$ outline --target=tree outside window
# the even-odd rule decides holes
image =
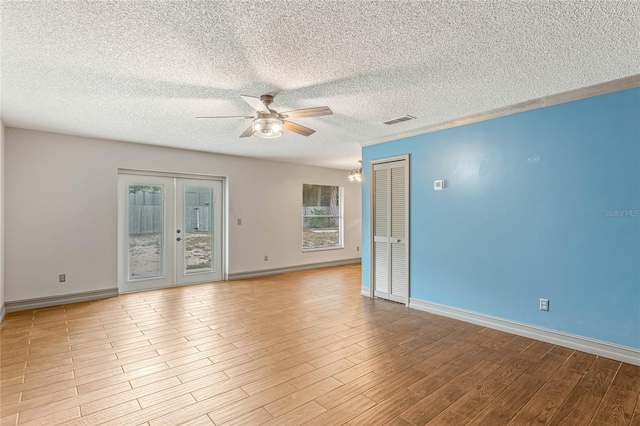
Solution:
[[[309,184],[303,184],[303,203],[302,207],[303,221],[303,250],[313,250],[337,248],[343,248],[342,227],[343,218],[342,215],[342,189],[337,186],[332,186]]]

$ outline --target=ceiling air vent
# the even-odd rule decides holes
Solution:
[[[383,122],[383,124],[387,125],[391,125],[411,120],[416,119],[416,117],[408,115],[404,115],[406,116],[403,116],[396,118]]]

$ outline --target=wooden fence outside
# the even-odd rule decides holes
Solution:
[[[162,232],[163,224],[163,205],[129,205],[129,234],[132,235]],[[192,232],[196,231],[205,232],[210,231],[211,225],[211,207],[188,207],[185,213],[185,232]]]

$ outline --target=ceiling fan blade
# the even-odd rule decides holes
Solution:
[[[318,107],[310,108],[295,110],[285,112],[278,114],[283,118],[303,118],[330,115],[334,114],[328,106],[324,106],[322,107]]]
[[[306,136],[310,136],[311,134],[315,133],[315,130],[309,128],[292,122],[287,121],[283,121],[283,125],[284,129],[288,130],[306,137]]]
[[[245,95],[241,95],[241,98],[246,102],[254,109],[259,112],[269,114],[270,112],[266,105],[257,97],[249,96]]]
[[[253,135],[254,131],[253,121],[250,126],[240,135],[240,138],[248,137],[252,135]]]
[[[199,119],[220,118],[255,118],[252,116],[202,116],[198,117],[195,118]]]

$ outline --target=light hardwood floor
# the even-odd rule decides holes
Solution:
[[[10,314],[1,325],[1,425],[43,425],[262,425],[499,425],[543,424],[560,425],[640,425],[640,367],[409,309],[401,305],[360,296],[360,265],[355,265],[231,282],[197,285],[125,295],[110,299]]]

